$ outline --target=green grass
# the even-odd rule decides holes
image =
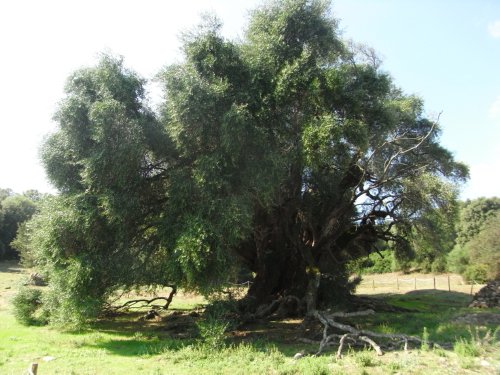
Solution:
[[[428,333],[430,341],[452,343],[459,338],[465,338],[469,336],[470,325],[456,322],[456,317],[472,313],[500,313],[499,309],[474,309],[466,307],[470,301],[470,296],[462,293],[431,290],[412,292],[405,294],[384,295],[380,298],[393,305],[411,310],[411,312],[397,313],[380,313],[357,320],[357,322],[363,322],[365,328],[386,333],[393,333],[398,332],[421,337],[425,328]],[[496,329],[496,324],[485,324],[484,326],[492,329]]]
[[[400,332],[421,336],[425,326],[431,341],[451,343],[450,348],[422,350],[417,347],[408,352],[392,351],[379,358],[371,349],[345,349],[343,359],[335,359],[335,347],[325,351],[325,355],[318,357],[307,356],[299,360],[293,360],[294,354],[300,351],[313,354],[318,346],[303,344],[294,339],[300,334],[298,321],[282,321],[250,327],[247,332],[240,331],[226,336],[226,340],[216,345],[208,345],[193,335],[182,336],[186,331],[183,327],[178,331],[165,328],[170,318],[162,322],[150,322],[138,321],[139,312],[100,322],[78,332],[67,332],[48,327],[27,327],[19,324],[13,317],[10,303],[23,275],[14,263],[2,263],[0,267],[0,374],[21,374],[31,362],[39,362],[39,374],[283,374],[433,374],[472,374],[477,373],[494,374],[500,371],[500,352],[492,324],[477,328],[454,321],[457,316],[480,311],[464,307],[471,297],[463,294],[435,291],[378,296],[391,304],[412,309],[411,313],[382,313],[351,320],[352,323],[362,328],[391,333]],[[204,302],[195,296],[182,295],[174,297],[173,308],[184,311],[199,307]],[[190,329],[196,329],[197,318],[192,317]],[[48,356],[56,358],[49,361],[43,361]],[[487,310],[498,314],[499,310]]]

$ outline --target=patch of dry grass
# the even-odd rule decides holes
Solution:
[[[476,284],[474,285],[467,284],[461,276],[457,274],[429,274],[415,273],[405,274],[398,271],[393,273],[379,274],[363,275],[361,284],[357,288],[356,293],[361,294],[400,293],[405,293],[414,290],[431,290],[433,289],[472,294],[476,292],[485,285]]]

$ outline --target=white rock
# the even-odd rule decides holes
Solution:
[[[293,359],[297,360],[303,357],[304,355],[304,353],[300,352],[299,352],[295,354],[293,358]]]
[[[490,363],[489,362],[485,360],[481,360],[480,363],[481,366],[485,367],[489,367],[490,365]]]

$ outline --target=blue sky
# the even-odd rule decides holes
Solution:
[[[385,61],[382,68],[391,74],[395,82],[407,92],[417,94],[425,100],[427,112],[431,115],[441,113],[440,122],[443,128],[442,141],[455,155],[457,159],[468,164],[471,169],[471,178],[461,194],[465,198],[500,195],[500,79],[500,1],[467,1],[463,0],[407,1],[396,0],[358,1],[337,1],[335,7],[345,35],[375,48]]]
[[[0,2],[0,81],[1,85],[0,96],[0,187],[9,187],[18,192],[33,188],[51,192],[38,159],[38,150],[44,136],[56,128],[51,118],[63,93],[64,80],[75,69],[93,64],[98,53],[105,50],[125,56],[125,64],[149,79],[163,66],[180,58],[178,34],[198,22],[200,12],[208,10],[216,13],[224,22],[224,33],[231,38],[241,35],[249,11],[261,1],[199,0],[185,0],[178,2],[155,0],[134,1],[130,0],[18,0]],[[427,113],[432,117],[441,112],[440,121],[443,129],[442,142],[457,158],[471,166],[471,179],[463,189],[462,198],[500,195],[500,41],[500,1],[496,0],[338,0],[333,3],[334,14],[339,19],[343,37],[372,46],[383,59],[382,69],[390,73],[396,84],[406,92],[417,94],[425,100]]]

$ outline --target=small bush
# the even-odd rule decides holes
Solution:
[[[400,370],[404,368],[404,366],[398,361],[394,362],[390,362],[388,365],[388,367],[391,371],[391,373],[399,372]]]
[[[464,273],[466,268],[470,261],[469,256],[463,247],[456,245],[452,250],[447,256],[447,265],[448,271],[460,274]]]
[[[201,338],[201,344],[210,349],[222,349],[225,345],[225,333],[235,322],[230,317],[234,311],[235,306],[232,301],[215,301],[206,307],[203,319],[196,322],[197,327]]]
[[[210,317],[202,320],[197,321],[196,324],[200,334],[201,338],[201,343],[205,346],[211,349],[222,349],[225,345],[225,333],[227,329],[229,324],[228,322],[215,319],[215,318]]]
[[[17,295],[13,298],[14,316],[18,322],[24,325],[39,325],[48,323],[45,318],[39,314],[42,303],[42,291],[38,289],[22,288]]]
[[[472,283],[486,283],[488,280],[488,274],[487,269],[484,265],[480,264],[474,264],[467,266],[463,274],[463,275],[467,282]]]
[[[485,354],[486,351],[496,343],[496,337],[497,329],[492,334],[492,331],[488,329],[476,328],[473,330],[469,328],[470,339],[461,338],[456,341],[453,348],[455,353],[461,358],[465,358],[478,357]]]
[[[447,268],[447,265],[446,258],[443,256],[439,257],[438,257],[432,262],[431,267],[431,272],[436,273],[443,273],[445,272]]]
[[[352,262],[349,266],[349,271],[353,273],[366,274],[385,273],[389,273],[394,271],[395,264],[393,255],[392,251],[388,250],[384,250],[379,253],[373,253],[364,258],[359,259]]]
[[[361,351],[361,352],[355,354],[354,360],[356,364],[363,368],[364,367],[370,367],[379,365],[379,361],[375,359],[374,358],[372,353],[367,351]]]
[[[453,347],[454,351],[458,356],[463,357],[476,357],[480,355],[481,351],[477,344],[475,342],[460,338],[459,340],[455,342]]]

